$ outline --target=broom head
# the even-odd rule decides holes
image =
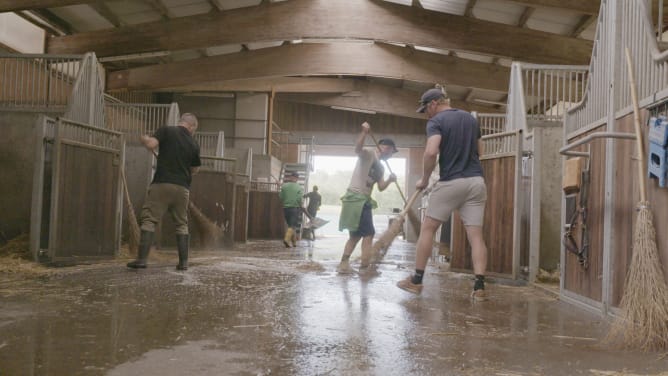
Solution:
[[[634,232],[633,252],[630,266],[626,278],[623,296],[620,303],[620,315],[616,317],[607,336],[604,341],[615,347],[647,351],[664,350],[668,349],[668,290],[659,259],[652,213],[648,206],[648,202],[641,202]]]

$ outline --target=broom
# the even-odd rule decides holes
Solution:
[[[416,190],[407,202],[403,211],[399,214],[388,228],[376,241],[372,246],[372,263],[379,263],[384,257],[391,244],[398,234],[402,232],[406,216],[417,197],[421,190]]]
[[[638,215],[634,231],[632,260],[626,277],[624,291],[620,304],[621,315],[616,318],[606,338],[607,343],[627,348],[637,348],[645,351],[666,349],[668,345],[668,288],[665,281],[658,255],[655,229],[653,223],[653,216],[647,200],[644,171],[646,164],[643,137],[640,127],[639,110],[635,81],[630,53],[627,47],[626,57],[633,104],[637,148],[640,155],[640,167],[638,168],[640,188],[640,201],[638,205]]]
[[[420,225],[421,224],[417,217],[414,213],[409,206],[408,217],[414,229],[419,233]],[[394,182],[405,205],[407,204],[406,198],[401,188],[396,180]],[[374,135],[370,131],[369,134],[374,142],[377,148],[380,152],[380,146],[377,141]],[[393,172],[387,160],[383,160],[391,175]]]
[[[211,248],[217,245],[223,236],[223,229],[218,226],[202,213],[200,209],[196,207],[192,201],[189,201],[188,207],[190,215],[194,222],[195,226],[199,232],[203,248]]]
[[[136,214],[130,198],[129,193],[127,181],[125,174],[124,167],[122,167],[120,173],[123,186],[126,209],[128,224],[128,249],[131,254],[135,254],[138,249],[139,240],[140,236],[140,229],[137,220]]]

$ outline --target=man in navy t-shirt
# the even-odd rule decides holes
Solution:
[[[179,261],[176,270],[187,270],[189,245],[188,216],[189,191],[192,177],[198,170],[201,164],[199,146],[192,137],[198,126],[197,118],[192,114],[186,113],[181,116],[177,127],[169,126],[159,128],[152,136],[144,135],[140,138],[141,143],[149,150],[153,152],[159,147],[159,153],[157,157],[157,165],[153,180],[149,188],[141,213],[141,235],[137,259],[127,264],[128,268],[147,268],[146,262],[150,247],[154,237],[155,227],[166,211],[169,211],[176,225],[176,236]]]
[[[472,248],[472,257],[474,273],[476,278],[472,295],[473,300],[485,300],[484,277],[487,261],[487,249],[483,238],[482,229],[487,193],[479,157],[481,151],[479,126],[475,118],[468,112],[450,107],[450,102],[444,90],[439,87],[427,91],[422,95],[417,112],[426,113],[429,120],[426,127],[427,141],[423,158],[423,176],[416,184],[416,189],[425,189],[438,159],[440,178],[431,191],[424,221],[421,226],[416,253],[416,269],[414,275],[397,283],[399,288],[418,294],[422,291],[422,280],[427,263],[432,251],[434,234],[443,222],[448,220],[453,210],[458,210],[464,224],[468,240]]]

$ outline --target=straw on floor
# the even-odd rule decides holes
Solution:
[[[640,128],[639,110],[633,66],[628,48],[626,48],[626,57],[634,109],[634,122],[636,134],[636,140],[640,163],[638,170],[640,187],[640,201],[638,205],[638,215],[634,231],[632,260],[627,274],[622,298],[620,304],[621,314],[615,319],[605,340],[609,344],[620,347],[648,351],[668,349],[668,290],[658,254],[653,216],[649,206],[645,182],[646,157],[642,132]]]
[[[416,190],[406,204],[403,211],[397,216],[388,228],[372,245],[372,263],[379,263],[383,259],[387,252],[387,251],[394,240],[403,230],[403,226],[407,215],[421,191],[422,190]]]

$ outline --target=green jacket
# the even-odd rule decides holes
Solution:
[[[342,209],[339,222],[339,231],[346,229],[352,232],[358,229],[363,207],[366,202],[370,202],[373,210],[377,208],[377,202],[370,197],[370,196],[359,193],[352,192],[348,190],[345,195],[341,197],[342,205]]]
[[[301,207],[302,205],[303,190],[301,186],[297,183],[293,182],[286,182],[281,186],[281,190],[279,194],[282,203],[284,208]]]

